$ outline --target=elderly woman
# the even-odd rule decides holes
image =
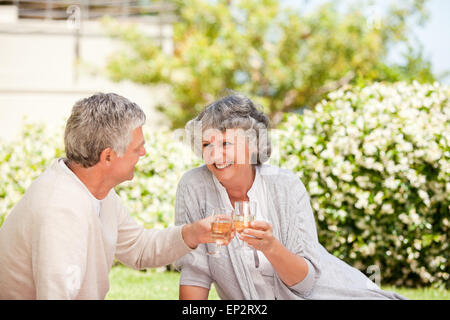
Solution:
[[[222,252],[222,257],[218,258],[207,255],[209,244],[202,245],[178,261],[177,265],[181,268],[180,287],[180,299],[207,299],[213,282],[221,299],[403,299],[400,295],[382,290],[362,273],[327,252],[319,242],[309,196],[303,184],[296,175],[287,170],[263,164],[271,155],[271,146],[267,131],[269,124],[268,117],[258,110],[251,100],[239,94],[232,94],[211,104],[187,125],[193,141],[194,151],[201,153],[206,165],[191,170],[182,177],[178,187],[176,199],[176,224],[180,225],[201,219],[211,214],[212,208],[218,207],[232,210],[236,201],[257,201],[257,218],[242,236],[234,238]],[[257,250],[257,257],[245,250],[237,250],[241,245],[243,240]]]

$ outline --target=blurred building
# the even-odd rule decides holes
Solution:
[[[148,125],[154,126],[164,122],[164,118],[154,110],[155,104],[164,99],[167,91],[159,87],[151,88],[128,82],[114,83],[107,78],[102,70],[108,58],[121,44],[119,40],[109,37],[100,19],[106,15],[125,23],[136,22],[141,30],[160,43],[167,52],[172,51],[172,24],[175,18],[174,9],[171,5],[161,2],[113,0],[24,0],[6,1],[0,0],[0,139],[12,139],[19,132],[24,114],[31,121],[44,121],[49,124],[60,125],[62,121],[66,120],[75,101],[97,92],[116,92],[139,104],[148,114]]]

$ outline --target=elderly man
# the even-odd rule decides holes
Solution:
[[[136,269],[151,268],[170,264],[197,247],[201,243],[210,242],[210,223],[207,219],[163,230],[146,230],[131,218],[114,190],[116,185],[133,178],[135,166],[140,158],[146,154],[142,129],[146,115],[137,105],[116,94],[97,94],[76,103],[66,126],[65,139],[66,158],[56,160],[31,186],[9,215],[0,230],[0,299],[104,299],[109,289],[109,274],[114,258]]]

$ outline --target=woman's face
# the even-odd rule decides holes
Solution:
[[[246,170],[252,169],[252,165],[250,163],[250,153],[244,129],[228,129],[224,132],[220,131],[217,129],[207,129],[203,132],[202,143],[202,152],[203,158],[208,168],[216,177],[221,182],[230,182],[238,180]]]

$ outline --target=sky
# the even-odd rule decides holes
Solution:
[[[438,76],[446,71],[450,71],[450,0],[428,0],[427,7],[429,14],[429,18],[424,26],[416,26],[413,31],[421,44],[423,45],[424,57],[431,61],[433,73]],[[329,2],[326,0],[281,0],[284,5],[291,6],[307,10],[324,2]],[[373,0],[375,12],[380,12],[389,5],[399,0]],[[388,59],[392,62],[402,62],[401,48],[397,48],[391,52]],[[450,84],[450,76],[448,76],[440,81],[443,83]],[[340,0],[342,4],[350,0]]]
[[[429,57],[433,65],[433,71],[437,74],[441,73],[445,71],[450,71],[450,0],[431,0],[431,1],[428,7],[430,11],[430,18],[427,23],[423,28],[417,28],[417,34],[424,47],[425,57]],[[445,79],[445,83],[450,84],[450,76]]]

